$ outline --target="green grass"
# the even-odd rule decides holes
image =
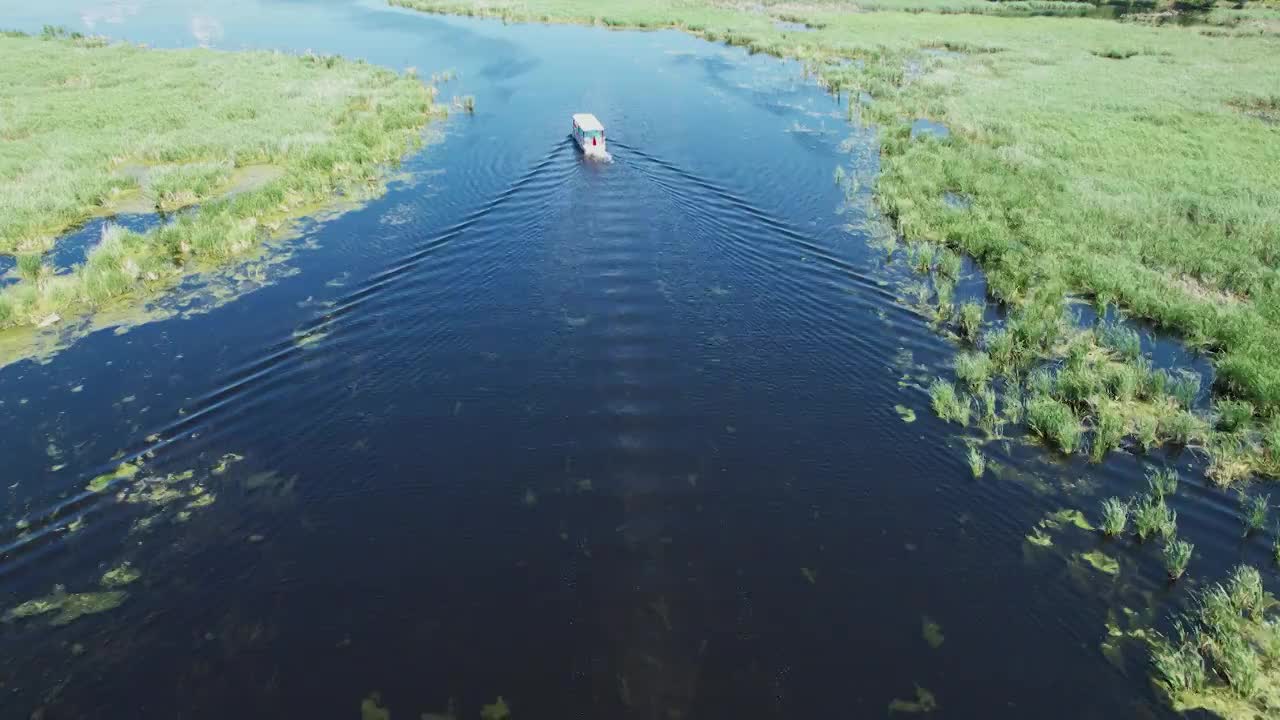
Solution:
[[[993,366],[990,358],[983,352],[962,352],[956,357],[954,365],[957,378],[968,385],[972,389],[982,388],[991,378]]]
[[[966,301],[959,306],[957,321],[963,337],[972,342],[976,342],[980,338],[982,325],[986,307],[984,303],[977,301]]]
[[[380,191],[385,167],[419,144],[421,130],[433,113],[433,92],[413,76],[339,58],[259,52],[230,53],[201,50],[155,50],[72,37],[50,29],[43,39],[11,35],[0,38],[0,85],[5,88],[0,131],[0,253],[19,253],[23,281],[0,291],[0,328],[35,324],[51,314],[80,314],[130,299],[136,301],[174,285],[185,274],[233,260],[268,237],[288,220],[342,196],[360,198]],[[54,277],[32,272],[32,258],[51,247],[56,236],[91,216],[148,206],[167,210],[197,202],[201,207],[173,224],[143,235],[115,228],[73,273]],[[256,183],[237,184],[237,178],[261,167],[275,168]]]
[[[1185,572],[1195,546],[1188,542],[1175,538],[1165,545],[1162,554],[1167,574],[1171,580],[1178,580]]]
[[[968,425],[971,406],[967,397],[957,391],[954,385],[943,380],[937,379],[929,386],[929,391],[932,408],[939,417],[948,422],[955,422],[961,425]]]
[[[1261,530],[1265,527],[1270,507],[1270,495],[1260,496],[1241,495],[1241,516],[1245,526],[1245,534],[1251,534]]]
[[[1102,519],[1101,528],[1106,535],[1112,537],[1121,536],[1124,532],[1127,524],[1129,512],[1129,507],[1127,503],[1114,496],[1103,501],[1102,506]]]
[[[1148,477],[1148,483],[1149,493],[1153,496],[1163,500],[1176,494],[1180,479],[1179,473],[1173,467],[1149,472]]]
[[[968,461],[972,474],[975,479],[979,479],[985,474],[986,466],[986,461],[982,452],[975,447],[970,447],[968,453]]]
[[[1271,717],[1280,700],[1280,620],[1268,616],[1268,611],[1277,605],[1276,599],[1264,590],[1260,575],[1255,568],[1241,565],[1235,568],[1225,584],[1216,583],[1198,594],[1194,607],[1174,619],[1175,639],[1158,636],[1152,644],[1152,669],[1155,681],[1164,691],[1174,709],[1180,712],[1204,710],[1216,716],[1232,719]]]
[[[1030,430],[1046,442],[1068,454],[1074,452],[1080,444],[1082,433],[1080,421],[1070,406],[1045,395],[1036,395],[1027,402],[1027,417]]]
[[[1153,536],[1158,535],[1167,539],[1173,537],[1176,532],[1176,512],[1169,508],[1163,498],[1150,495],[1144,495],[1133,503],[1131,513],[1137,538],[1141,543]]]

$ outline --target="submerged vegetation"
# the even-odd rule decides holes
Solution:
[[[412,76],[341,58],[259,52],[231,53],[203,50],[154,50],[69,36],[55,30],[38,39],[13,33],[0,37],[0,80],[9,101],[0,122],[0,253],[17,254],[21,281],[0,291],[0,328],[51,324],[63,316],[90,312],[129,297],[141,298],[174,285],[183,275],[240,257],[291,219],[341,196],[359,198],[380,190],[384,164],[396,161],[420,142],[420,132],[435,110],[432,90]],[[72,273],[54,276],[40,257],[63,231],[92,216],[128,211],[171,210],[198,203],[199,207],[144,235],[111,226]]]

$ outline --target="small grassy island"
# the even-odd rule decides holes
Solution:
[[[14,256],[12,271],[21,279],[0,290],[0,329],[53,324],[62,316],[85,315],[110,305],[139,301],[175,285],[185,275],[228,262],[250,250],[289,221],[339,197],[365,197],[381,189],[385,164],[397,161],[421,142],[421,131],[435,113],[434,91],[414,76],[336,57],[258,52],[147,49],[47,28],[40,37],[5,31],[0,40],[0,196],[0,255]],[[63,232],[94,216],[172,211],[198,205],[145,234],[109,225],[83,263],[58,275],[44,257]]]

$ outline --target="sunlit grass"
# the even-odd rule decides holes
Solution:
[[[954,385],[943,380],[937,378],[930,386],[929,391],[932,408],[939,417],[949,422],[955,422],[961,425],[968,425],[971,407],[967,397],[957,391]]]
[[[1185,573],[1195,545],[1176,538],[1166,544],[1162,552],[1166,572],[1171,580],[1178,580]]]
[[[1158,535],[1166,539],[1173,537],[1176,533],[1176,512],[1169,508],[1163,498],[1156,497],[1151,495],[1144,495],[1135,502],[1130,510],[1137,538],[1141,543],[1153,536]]]
[[[970,447],[968,451],[968,461],[973,477],[979,479],[985,474],[986,468],[986,460],[982,452],[975,447]]]
[[[1115,537],[1123,534],[1127,525],[1129,512],[1129,507],[1127,503],[1114,496],[1103,501],[1102,506],[1102,517],[1101,528],[1107,536]]]
[[[432,91],[412,76],[337,57],[256,52],[228,53],[203,50],[157,50],[71,38],[51,30],[45,39],[16,36],[0,37],[0,86],[5,87],[0,136],[0,253],[18,253],[21,282],[0,291],[0,327],[37,324],[50,315],[88,312],[128,296],[140,298],[171,286],[187,273],[241,256],[295,215],[341,195],[357,199],[379,191],[386,163],[395,162],[420,142],[420,132],[433,112]],[[39,260],[58,234],[95,214],[115,212],[140,202],[163,211],[200,202],[200,209],[146,235],[115,229],[73,273],[53,277]],[[252,165],[277,168],[265,183],[221,199],[237,169]]]

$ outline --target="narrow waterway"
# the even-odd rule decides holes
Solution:
[[[1047,513],[1137,491],[1143,461],[1118,452],[1107,464],[1061,463],[1017,439],[987,446],[992,469],[975,481],[956,428],[934,418],[922,387],[948,367],[956,348],[898,297],[903,271],[884,264],[866,191],[848,197],[835,168],[868,187],[878,167],[874,132],[849,125],[842,101],[822,93],[797,65],[671,33],[628,33],[432,17],[346,0],[236,0],[224,3],[52,1],[36,5],[0,0],[1,24],[35,32],[46,22],[162,47],[202,45],[338,53],[424,74],[456,70],[440,96],[475,95],[476,114],[454,113],[381,199],[335,218],[306,223],[234,298],[196,300],[170,319],[97,332],[44,360],[0,368],[0,504],[1,714],[5,717],[359,717],[362,702],[402,718],[434,713],[474,717],[500,697],[518,718],[882,717],[898,699],[945,717],[1130,717],[1165,713],[1146,680],[1142,656],[1102,650],[1106,623],[1124,606],[1146,619],[1189,588],[1164,584],[1158,550],[1120,542],[1102,549],[1121,563],[1114,577],[1079,560],[1102,542],[1086,532],[1041,547],[1025,538]],[[1181,529],[1196,536],[1198,562],[1220,566],[1265,557],[1265,545],[1241,543],[1231,504],[1189,482],[1175,501]],[[613,163],[586,162],[568,139],[570,113],[593,112],[608,126]],[[139,471],[102,494],[83,489],[127,460]],[[29,616],[11,610],[45,596],[62,610]],[[126,562],[140,577],[117,587],[99,578]]]

